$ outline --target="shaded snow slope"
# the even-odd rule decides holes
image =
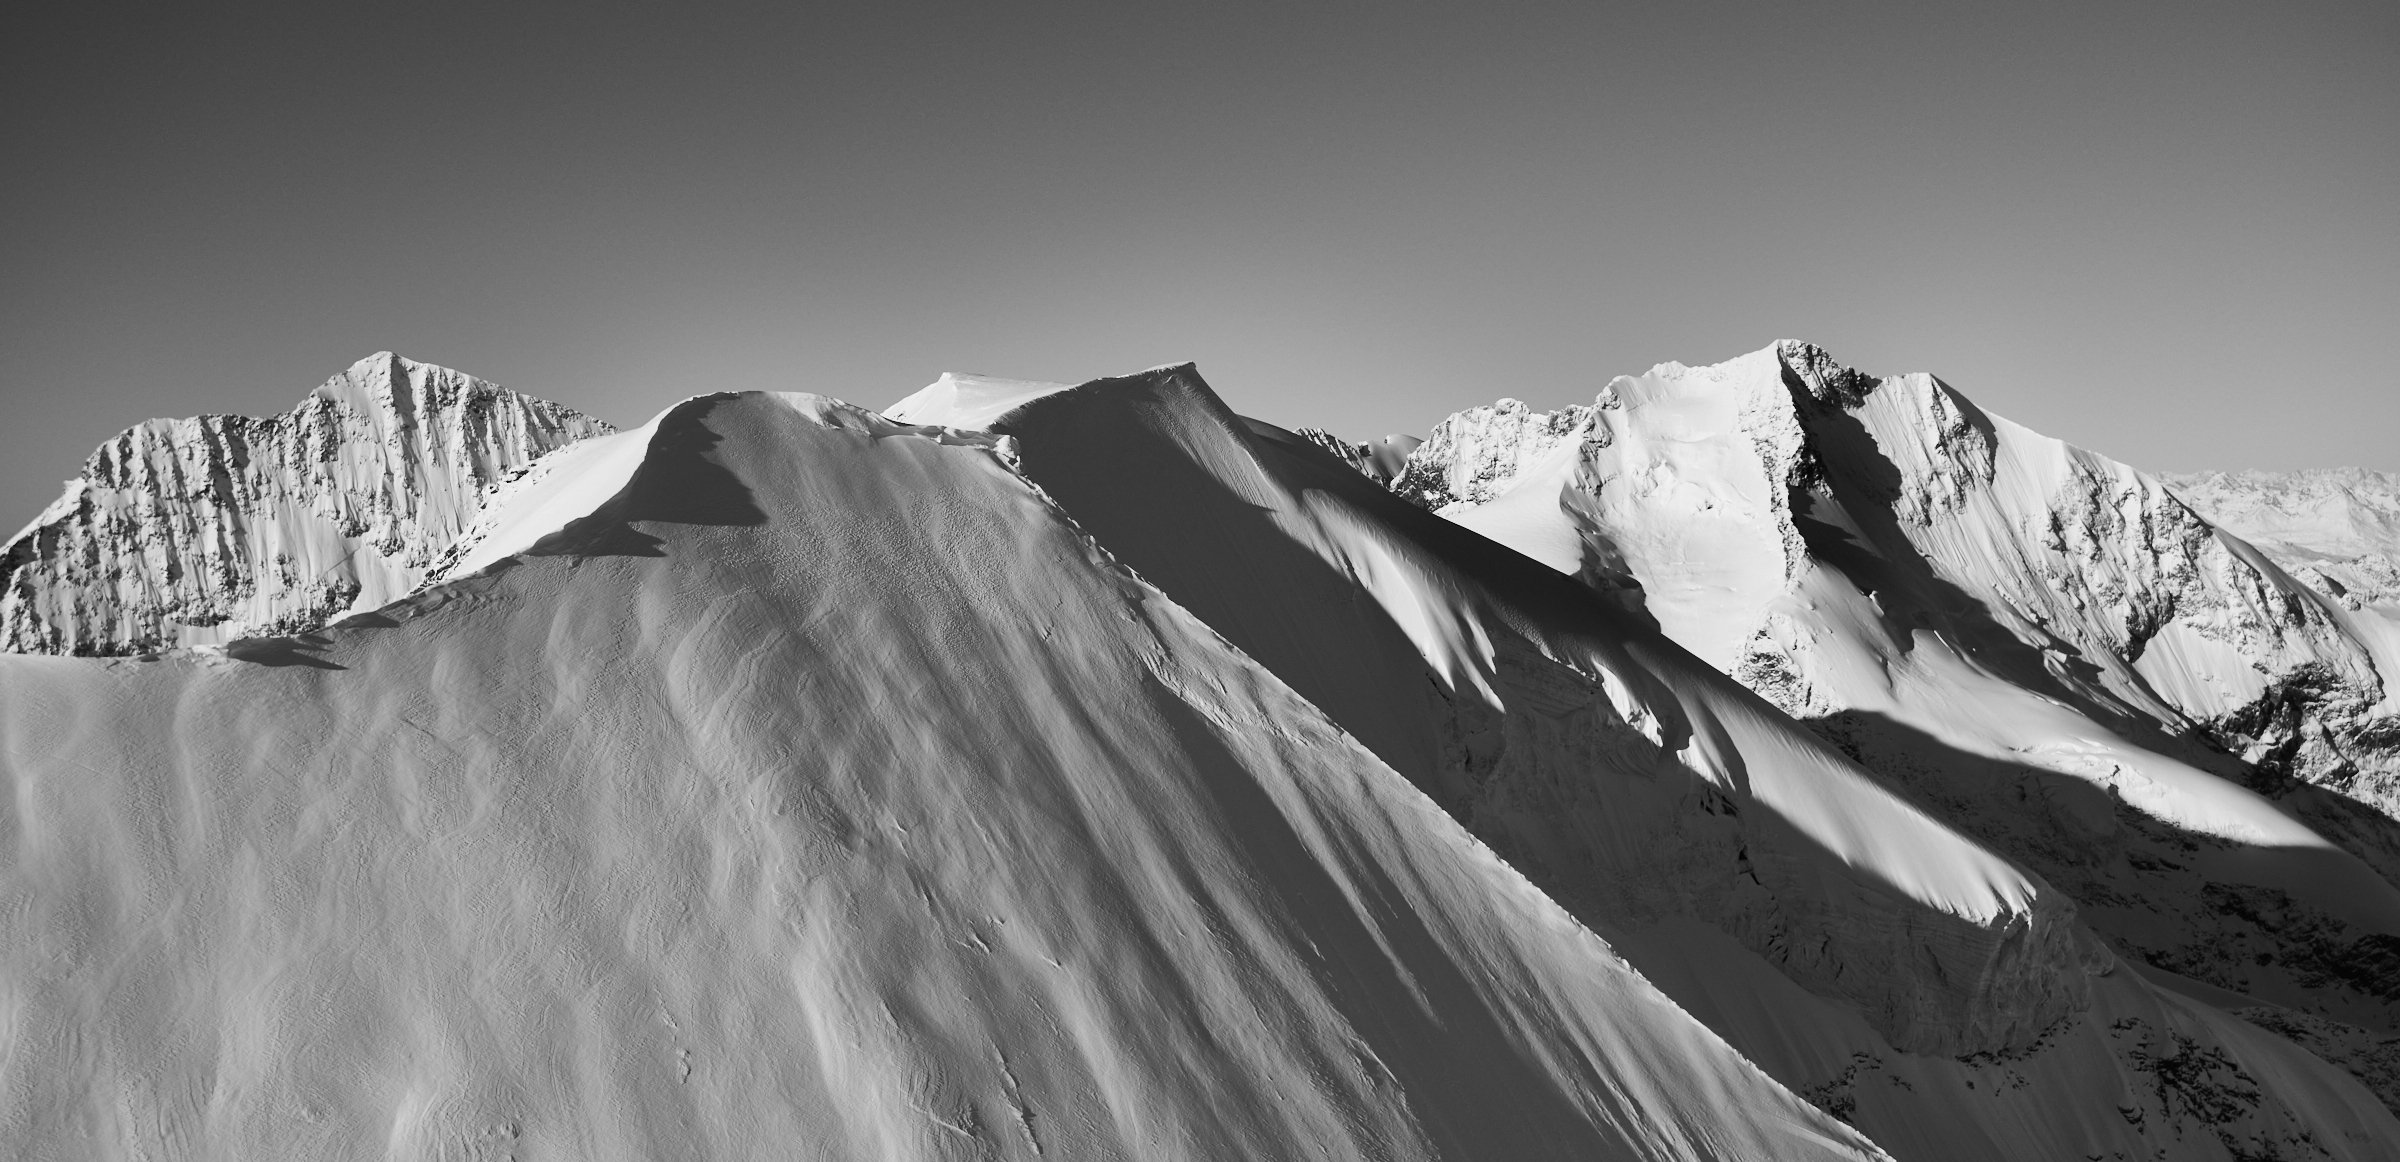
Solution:
[[[264,419],[215,415],[149,422],[128,430],[96,450],[62,496],[0,551],[0,650],[37,653],[122,654],[314,627],[353,609],[371,609],[416,589],[435,560],[477,515],[485,490],[554,448],[610,430],[602,421],[442,368],[381,352],[328,381],[286,415]]]
[[[2128,973],[2076,923],[2066,898],[1878,783],[1813,735],[1616,604],[1378,489],[1320,441],[1232,416],[1187,366],[1069,389],[1034,387],[974,400],[975,415],[1014,440],[1023,471],[1113,554],[1291,685],[1631,959],[1634,965],[1777,1078],[1906,1158],[2233,1157],[2313,1150],[2373,1158],[2399,1128],[2361,1087],[2275,1036]],[[907,422],[944,423],[959,417],[922,393],[890,411]]]
[[[2299,584],[2249,544],[2210,526],[2152,477],[1990,416],[1932,376],[1866,377],[1805,344],[1786,343],[1708,368],[1669,364],[1609,383],[1593,405],[1545,415],[1509,401],[1452,416],[1420,448],[1395,490],[1653,617],[1667,634],[1793,714],[1939,817],[2033,867],[2084,904],[2083,914],[2120,949],[2246,996],[2393,1034],[2400,1024],[2400,831],[2388,816],[2393,719],[2382,679],[2400,656],[2366,619]]]
[[[0,1139],[10,1157],[1137,1158],[1860,1158],[1880,1156],[1865,1140],[1762,1073],[1288,684],[1123,568],[1010,467],[997,437],[904,426],[818,397],[747,394],[679,404],[632,441],[595,442],[491,523],[524,550],[325,631],[142,660],[0,656],[0,736],[9,804],[0,838],[0,977],[11,1048],[0,1070]],[[1960,847],[1904,889],[1943,900],[1946,928],[1970,935],[2025,909],[2032,888],[2002,864]],[[2341,1120],[2336,1089],[2297,1106],[2262,1072],[2271,1116],[2306,1120],[2340,1157],[2377,1124]]]

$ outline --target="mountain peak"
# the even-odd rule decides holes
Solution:
[[[318,405],[319,401],[353,409],[363,414],[381,413],[403,417],[417,416],[422,408],[437,409],[455,399],[515,394],[495,384],[440,365],[413,360],[386,349],[365,357],[313,389],[294,411]]]
[[[1823,347],[1806,341],[1783,339],[1770,346],[1775,356],[1816,400],[1850,409],[1856,409],[1884,381],[1842,363]]]
[[[403,595],[424,580],[425,570],[475,516],[487,489],[554,448],[613,430],[602,421],[455,371],[384,352],[367,357],[314,389],[286,414],[266,418],[214,415],[152,420],[126,430],[97,448],[62,496],[0,552],[0,649],[18,652],[118,654],[315,626],[354,607],[370,608]]]

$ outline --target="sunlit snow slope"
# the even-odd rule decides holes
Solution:
[[[1859,1158],[1877,1150],[1753,1066],[1317,708],[1109,556],[1009,466],[997,437],[904,426],[818,397],[747,394],[681,403],[645,429],[637,455],[586,461],[611,486],[597,503],[478,573],[323,631],[147,660],[0,656],[0,735],[8,784],[0,840],[0,969],[10,1046],[0,1070],[0,1151],[12,1157],[467,1158]],[[1996,863],[1981,879],[1942,878],[1963,911],[2006,906],[2027,888]],[[2332,1093],[2288,1115],[2338,1143],[2374,1127]]]
[[[476,516],[486,490],[553,448],[611,430],[601,421],[452,371],[381,352],[323,384],[289,414],[265,419],[214,415],[146,422],[101,445],[60,498],[0,550],[0,651],[118,655],[313,627],[352,609],[372,609],[417,589],[435,560]]]

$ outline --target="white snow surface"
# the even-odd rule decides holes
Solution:
[[[2079,916],[2128,912],[2117,897],[2076,900],[1999,847],[2021,831],[1969,835],[1935,785],[1868,768],[1674,639],[1680,629],[1805,608],[1754,560],[1709,564],[1773,522],[1774,490],[1752,485],[1711,425],[1754,423],[1773,400],[1673,407],[1676,435],[1617,440],[1662,503],[1712,503],[1722,524],[1550,543],[1551,568],[1395,497],[1324,440],[1233,416],[1188,365],[1072,387],[950,375],[880,416],[817,394],[697,395],[634,431],[577,442],[504,483],[428,547],[422,589],[327,625],[130,658],[0,655],[0,996],[11,1046],[0,1062],[0,1149],[15,1157],[1652,1159],[2391,1158],[2400,1123],[2360,1081],[2222,1007],[2253,994],[2130,971]],[[1998,678],[1961,646],[1950,677],[1889,688],[2043,700],[2059,719],[2009,743],[2059,751],[2047,767],[1939,771],[2022,794],[2007,821],[2099,862],[2162,854],[2100,790],[2102,765],[2183,760],[2107,730],[2071,700]],[[2263,798],[2288,831],[2173,854],[2243,884],[2303,865],[2316,884],[2356,873],[2353,912],[2371,923],[2382,879]],[[1775,541],[1785,581],[1840,619],[1881,616],[1810,540]],[[1712,590],[1654,612],[1643,571],[1675,556]],[[1821,692],[1848,666],[1913,659],[1843,644],[1806,681]],[[1853,624],[1827,619],[1813,640],[1874,643]],[[2248,800],[2193,808],[2266,825]],[[1571,487],[1587,466],[1522,458]],[[2237,893],[2229,908],[2297,909]]]
[[[435,560],[476,516],[486,490],[554,448],[610,430],[602,421],[442,368],[384,353],[371,356],[316,389],[289,414],[265,419],[211,415],[138,424],[100,447],[58,500],[0,550],[0,650],[37,653],[126,654],[311,628],[348,612],[375,608],[417,589]]]

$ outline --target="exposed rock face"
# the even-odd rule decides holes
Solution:
[[[1812,571],[1836,574],[1872,601],[1869,613],[1906,653],[1917,630],[1942,635],[1954,646],[2038,664],[2053,685],[2106,719],[2143,718],[2173,733],[2199,732],[2271,774],[2321,785],[2400,814],[2400,724],[2378,666],[2400,656],[2389,621],[2358,617],[2400,540],[2400,496],[2386,480],[2315,479],[2241,511],[2340,502],[2351,536],[2315,550],[2283,542],[2267,555],[2203,521],[2157,478],[1990,416],[1933,376],[1877,378],[1843,367],[1814,345],[1786,342],[1712,368],[1669,364],[1609,383],[1594,405],[1540,414],[1511,399],[1451,416],[1412,457],[1394,491],[1586,580],[1622,572],[1647,591],[1647,608],[1679,642],[1804,718],[1859,704],[1855,684],[1811,652],[1803,592]],[[2320,589],[2296,583],[2276,561],[2310,569]],[[2212,497],[2236,490],[2218,477]]]
[[[373,608],[415,590],[436,558],[476,516],[487,489],[556,447],[613,430],[602,421],[450,370],[386,354],[372,356],[325,383],[289,413],[268,419],[216,415],[151,421],[129,429],[96,450],[62,496],[0,552],[0,650],[30,653],[109,655],[308,629],[356,609]]]

